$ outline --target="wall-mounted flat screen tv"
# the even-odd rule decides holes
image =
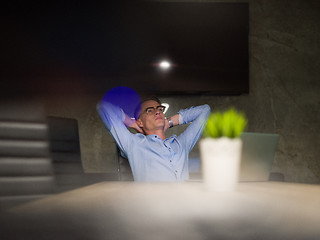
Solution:
[[[4,69],[2,81],[16,91],[19,86],[23,92],[27,89],[31,91],[70,91],[91,89],[105,91],[116,86],[127,86],[142,91],[152,92],[156,94],[211,94],[216,95],[249,93],[248,35],[249,31],[249,3],[193,1],[143,1],[133,0],[129,1],[117,0],[112,2],[106,1],[93,2],[77,1],[53,2],[43,1],[36,6],[28,3],[11,3],[4,13],[8,20],[1,23],[5,32],[1,42],[2,49],[1,60]]]
[[[131,86],[140,90],[152,91],[158,94],[211,94],[216,95],[249,93],[248,35],[249,31],[248,3],[187,2],[145,1],[140,1],[137,3],[119,6],[115,14],[108,19],[115,24],[109,28],[112,33],[109,46],[113,46],[111,55],[115,61],[110,64],[110,77],[123,85]]]

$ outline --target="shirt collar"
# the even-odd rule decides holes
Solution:
[[[177,136],[178,135],[173,134],[175,135],[169,136],[171,137],[164,139],[166,140],[162,140],[158,135],[153,134],[145,136],[147,137],[147,139],[154,141],[159,141],[159,140],[163,141],[167,141],[170,140],[171,142],[174,141],[175,138],[176,140]]]

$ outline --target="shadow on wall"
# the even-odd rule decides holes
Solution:
[[[48,129],[45,113],[43,106],[37,102],[29,101],[14,101],[9,100],[0,102],[0,209],[6,208],[21,203],[43,197],[54,193],[55,182],[49,148]]]

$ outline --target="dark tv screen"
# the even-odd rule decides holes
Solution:
[[[211,94],[216,95],[249,93],[248,34],[249,30],[248,3],[223,3],[199,1],[195,2],[149,1],[118,1],[92,2],[78,1],[52,2],[44,1],[35,5],[27,3],[8,2],[3,15],[7,20],[0,23],[3,30],[1,41],[2,89],[4,93],[9,93],[8,88],[13,91],[30,92],[106,91],[117,86],[128,86],[140,91],[152,92],[156,94]],[[171,67],[163,70],[158,66],[163,59],[171,63]]]
[[[200,93],[221,95],[228,94],[240,94],[249,92],[248,59],[248,3],[224,3],[202,2],[167,2],[145,1],[122,7],[115,17],[116,33],[109,46],[118,46],[113,51],[115,61],[112,66],[111,78],[124,85],[130,86],[143,91],[151,91],[157,94],[195,94]],[[167,61],[171,64],[169,68],[163,70],[160,66],[161,61]]]

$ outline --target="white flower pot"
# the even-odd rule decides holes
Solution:
[[[207,189],[210,191],[232,191],[236,189],[238,181],[242,147],[242,142],[240,138],[231,139],[229,138],[224,137],[216,139],[210,138],[200,139],[200,154],[202,166],[203,179]]]

